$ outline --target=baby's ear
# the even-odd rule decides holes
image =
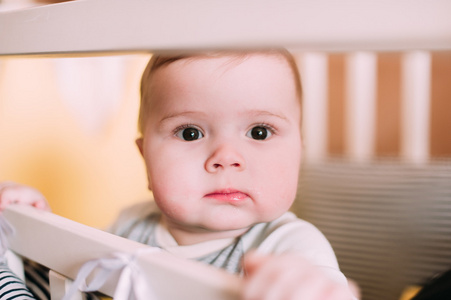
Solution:
[[[142,156],[143,154],[143,139],[142,137],[137,139],[136,140],[135,142]]]

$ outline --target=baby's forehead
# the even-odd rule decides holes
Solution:
[[[276,85],[282,82],[294,82],[295,86],[296,77],[287,60],[282,55],[270,55],[258,53],[254,54],[231,54],[209,55],[199,55],[182,58],[171,62],[162,67],[154,73],[154,80],[150,79],[151,90],[157,89],[161,91],[167,88],[171,89],[175,85],[197,86],[199,88],[208,84],[231,84],[230,88],[235,89],[238,87],[234,84],[250,86],[255,83]]]
[[[235,66],[245,62],[249,60],[258,59],[264,61],[275,61],[284,62],[289,64],[288,59],[279,53],[249,52],[236,52],[231,53],[225,52],[218,52],[220,53],[206,54],[202,54],[184,57],[179,60],[174,60],[174,63],[178,61],[183,64],[183,63],[187,64],[192,63],[210,61],[217,61],[222,62],[226,66]]]
[[[297,67],[291,64],[290,59],[279,53],[263,53],[259,52],[253,53],[222,53],[205,54],[189,56],[171,60],[166,63],[161,65],[158,69],[174,70],[169,72],[169,77],[176,77],[181,75],[179,72],[185,73],[186,70],[195,69],[199,69],[218,74],[224,74],[231,70],[239,72],[249,72],[255,74],[259,72],[273,72],[273,70],[282,68],[286,70],[286,76],[297,80],[296,71],[297,73]],[[159,73],[158,70],[154,70],[154,74]],[[163,71],[162,73],[167,73]]]

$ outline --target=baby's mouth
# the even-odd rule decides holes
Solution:
[[[224,190],[219,190],[205,195],[205,197],[210,198],[223,202],[239,202],[244,200],[249,197],[247,194],[237,190],[233,190],[228,189]]]

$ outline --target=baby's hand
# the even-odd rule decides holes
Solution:
[[[332,280],[326,276],[321,269],[313,265],[307,261],[296,255],[284,254],[286,255],[265,255],[254,253],[249,253],[244,257],[245,282],[243,294],[243,299],[248,300],[283,300],[287,299],[294,300],[349,300],[353,299],[348,288]]]
[[[17,203],[22,204],[30,205],[39,209],[44,210],[50,211],[50,208],[44,196],[37,190],[33,188],[23,185],[18,184],[13,182],[5,181],[0,183],[0,212],[2,212],[8,205]]]

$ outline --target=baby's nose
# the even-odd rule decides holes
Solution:
[[[207,160],[205,164],[205,168],[207,172],[214,173],[220,171],[218,170],[232,169],[237,171],[241,171],[245,169],[245,162],[244,158],[238,149],[228,144],[223,144],[217,148]]]

